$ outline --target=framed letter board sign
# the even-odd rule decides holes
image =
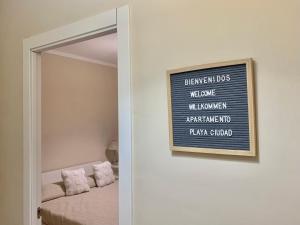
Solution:
[[[249,59],[226,62],[197,66],[167,71],[168,90],[168,94],[170,147],[172,151],[192,152],[233,155],[248,156],[256,156],[256,143],[255,120],[253,76],[252,60]]]

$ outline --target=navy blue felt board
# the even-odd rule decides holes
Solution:
[[[180,147],[188,147],[239,150],[250,151],[249,134],[248,111],[247,82],[247,77],[246,64],[234,65],[183,72],[170,75],[171,91],[172,115],[173,137],[173,145]],[[185,79],[211,77],[223,76],[230,77],[230,81],[205,83],[194,85],[185,85]],[[217,122],[212,124],[205,119],[200,122],[187,122],[187,117],[190,118],[192,117],[211,118],[210,116],[223,116],[230,117],[230,122],[224,123]],[[199,107],[202,110],[189,110],[189,104],[202,105],[206,103],[218,103],[220,102],[225,103],[227,107],[221,107],[213,110]],[[211,96],[196,98],[191,98],[191,91],[213,90],[215,90],[215,96]],[[198,130],[206,130],[208,134],[199,135]],[[217,134],[222,134],[226,136],[217,136],[215,130],[218,130]],[[228,131],[225,135],[223,131]],[[191,134],[191,129],[194,131]],[[212,129],[215,132],[211,133]]]

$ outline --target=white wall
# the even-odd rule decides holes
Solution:
[[[298,22],[300,18],[300,2],[296,0],[278,1],[267,1],[214,0],[210,1],[198,0],[175,1],[169,0],[155,0],[151,1],[131,0],[130,5],[131,9],[133,81],[134,103],[134,225],[168,224],[177,225],[283,225],[300,225],[300,202],[299,159],[298,129],[300,122],[298,115],[300,108],[297,103],[300,86],[300,50],[300,28]],[[259,157],[257,161],[249,161],[231,157],[211,157],[194,154],[180,154],[172,155],[168,147],[167,98],[165,70],[184,66],[242,58],[253,57],[256,62],[256,81]],[[29,36],[79,19],[108,8],[117,6],[127,1],[61,1],[59,6],[52,1],[41,2],[34,0],[26,2],[12,1],[1,2],[1,25],[4,35],[0,37],[1,57],[8,56],[5,60],[1,60],[1,80],[0,84],[1,98],[1,142],[0,172],[4,185],[0,195],[0,216],[6,225],[18,225],[21,220],[21,204],[22,132],[22,122],[21,118],[22,102],[21,94],[22,56],[21,39]],[[16,164],[14,172],[10,170],[12,163]],[[9,25],[3,21],[10,21]]]
[[[135,225],[167,224],[178,225],[276,225],[288,224],[293,225],[300,224],[300,175],[298,129],[300,124],[299,113],[300,107],[297,103],[300,89],[300,27],[298,23],[300,19],[300,1],[294,1],[175,1],[135,1],[133,5],[133,32],[134,120],[134,197]],[[167,109],[166,70],[185,66],[243,58],[253,57],[255,61],[259,153],[258,161],[245,160],[234,157],[207,156],[195,154],[172,154],[168,147],[168,118]]]
[[[106,150],[110,143],[118,138],[118,104],[117,69],[105,66],[51,54],[42,54],[42,150],[42,170],[47,171],[59,169],[94,161],[102,161],[106,160]]]

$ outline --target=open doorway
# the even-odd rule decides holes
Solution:
[[[118,141],[119,159],[115,155],[110,159],[109,153],[105,152],[105,160],[110,160],[115,166],[114,173],[118,178],[119,187],[118,222],[119,225],[132,225],[132,179],[131,164],[132,142],[132,122],[131,89],[130,54],[129,47],[129,10],[127,6],[124,6],[115,10],[108,11],[86,19],[25,39],[23,45],[23,62],[24,66],[23,77],[23,90],[24,100],[23,104],[24,116],[24,208],[24,225],[39,225],[43,221],[39,218],[42,199],[41,187],[43,182],[57,179],[58,174],[54,168],[47,178],[40,175],[44,172],[50,172],[43,167],[42,160],[42,89],[42,61],[43,54],[65,58],[65,56],[54,54],[59,48],[111,34],[116,32],[118,53],[117,68],[117,80],[118,99],[117,103],[118,115],[118,133],[115,139],[112,134],[110,140],[107,139],[106,150],[116,151]],[[68,162],[69,164],[66,169],[77,169],[78,166],[83,167],[87,174],[91,173],[95,162],[91,162],[85,163],[79,165]],[[101,209],[94,209],[96,213],[101,213]],[[75,60],[87,58],[84,56],[80,56]],[[75,55],[72,53],[62,53],[64,54]],[[103,161],[99,155],[100,160],[96,162]],[[119,166],[119,174],[116,173]],[[61,168],[57,168],[61,173]]]
[[[117,33],[113,32],[91,39],[70,44],[49,50],[41,52],[41,166],[42,170],[41,203],[39,213],[43,224],[48,225],[82,224],[97,225],[118,225],[118,176],[119,172],[118,159],[119,142],[118,137],[118,79],[117,56]]]

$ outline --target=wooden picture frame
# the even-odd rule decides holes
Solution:
[[[187,67],[178,69],[167,70],[167,77],[168,105],[169,127],[169,142],[171,151],[180,152],[187,152],[213,154],[248,156],[252,157],[256,156],[256,126],[255,115],[254,92],[253,60],[250,58],[245,59]],[[242,102],[236,103],[232,100],[231,112],[237,114],[234,110],[234,108],[244,107],[245,110],[247,104],[247,113],[244,109],[239,111],[243,114],[243,123],[239,124],[236,122],[230,120],[225,126],[230,126],[231,121],[234,127],[242,127],[236,131],[231,131],[231,136],[227,139],[223,137],[212,136],[216,135],[211,129],[207,136],[191,137],[191,133],[194,129],[189,128],[190,132],[188,137],[187,133],[188,125],[185,126],[186,123],[182,122],[182,118],[181,115],[188,115],[190,111],[186,109],[188,103],[183,100],[176,100],[175,94],[180,98],[187,93],[186,89],[183,86],[180,76],[188,77],[190,73],[194,80],[204,78],[200,73],[203,71],[207,74],[212,73],[210,81],[216,81],[212,71],[222,70],[226,69],[227,70],[238,68],[238,66],[246,68],[243,76],[241,72],[241,79],[243,79],[244,85],[237,82],[233,83],[232,92],[233,94],[237,88],[238,92],[245,93],[243,98],[236,97],[237,101],[244,101],[244,105]],[[210,83],[211,86],[215,85],[217,87],[213,90],[227,90],[228,94],[228,86],[230,89],[230,80],[236,79],[238,72],[234,72],[235,75],[226,74],[228,75],[227,89],[221,87],[222,83]],[[239,138],[233,139],[240,134],[242,138],[240,144],[244,149],[239,149],[238,146],[231,148],[226,145],[239,145]],[[221,139],[226,146],[226,147],[204,147],[201,145],[220,145]],[[210,116],[210,118],[222,117],[219,115],[214,115],[218,110],[214,111],[207,110],[208,114],[211,113],[214,117]],[[228,109],[227,102],[223,104],[227,108],[223,109],[224,113]],[[185,78],[185,85],[188,85],[189,78]],[[174,132],[177,132],[175,136],[177,138],[174,142]],[[203,126],[210,126],[212,127],[216,124],[204,125]],[[224,130],[219,129],[220,133],[224,134]],[[219,128],[223,124],[216,123]],[[226,100],[226,93],[222,98]],[[198,124],[191,123],[194,127]],[[240,120],[238,116],[236,116],[236,120]],[[175,118],[174,114],[179,115]],[[244,132],[243,137],[240,133]],[[175,123],[180,125],[174,126]],[[246,94],[248,98],[244,98]],[[191,139],[191,143],[187,141]],[[210,98],[212,99],[216,94]],[[180,111],[179,114],[176,110]]]

